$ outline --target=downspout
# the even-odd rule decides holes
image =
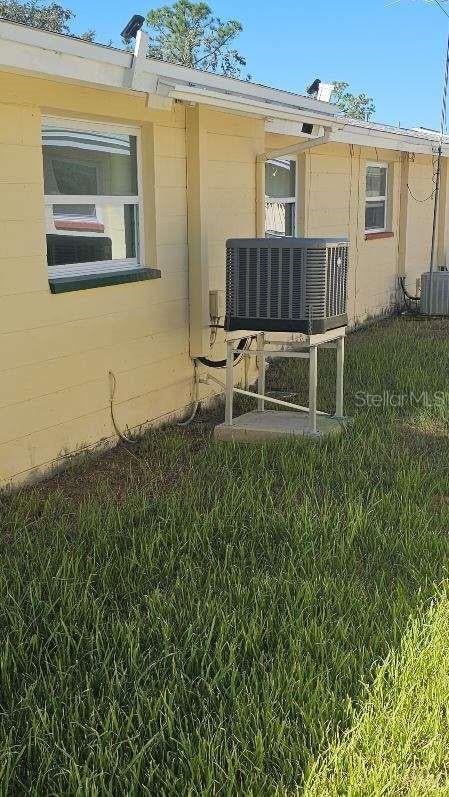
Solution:
[[[144,73],[149,44],[149,39],[148,34],[141,30],[138,30],[136,35],[135,44],[129,76],[129,88],[136,90],[140,85],[143,74]]]
[[[325,128],[324,136],[314,137],[309,140],[303,141],[300,143],[277,149],[264,152],[264,153],[257,155],[256,160],[257,163],[264,162],[273,158],[286,157],[293,155],[297,155],[308,150],[329,143],[332,139],[332,128]]]

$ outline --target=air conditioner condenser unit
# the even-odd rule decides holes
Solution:
[[[303,238],[284,237],[280,238],[228,239],[226,246],[226,312],[225,329],[230,330],[242,330],[302,332],[308,334],[321,333],[347,324],[347,309],[346,304],[348,260],[348,241],[344,238]]]
[[[431,275],[430,271],[421,275],[421,283],[420,311],[424,314],[429,315],[436,315],[449,316],[449,271],[443,270],[434,270]]]

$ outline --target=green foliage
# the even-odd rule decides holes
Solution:
[[[291,796],[303,793],[305,780],[314,797],[392,795],[447,797],[449,742],[447,708],[449,699],[448,610],[426,612],[449,574],[448,419],[431,408],[423,415],[419,406],[359,408],[356,396],[361,390],[371,394],[447,391],[449,323],[403,317],[348,337],[346,364],[346,406],[356,421],[343,435],[320,441],[286,440],[268,444],[219,444],[200,430],[190,435],[176,428],[146,434],[138,449],[108,457],[77,469],[54,485],[1,497],[0,534],[0,792],[6,795],[192,795]],[[273,388],[298,386],[302,397],[307,388],[307,362],[285,361],[282,367],[267,370]],[[320,408],[331,409],[334,403],[335,351],[320,351]],[[363,717],[354,742],[339,752],[345,729],[358,728],[358,716]],[[396,791],[384,787],[387,773],[397,768]],[[122,481],[113,490],[119,467]]]
[[[236,20],[229,20],[225,22],[214,16],[209,6],[202,2],[195,3],[188,0],[178,0],[171,6],[164,6],[149,12],[146,19],[149,28],[150,38],[149,57],[190,67],[234,77],[240,76],[241,70],[246,64],[245,60],[232,45],[236,37],[242,30],[242,24]]]
[[[0,0],[0,18],[8,21],[22,24],[56,33],[68,34],[71,33],[69,23],[75,18],[75,14],[70,10],[63,7],[56,2],[52,2],[47,5],[43,4],[40,0],[28,0],[22,3],[17,0]],[[95,37],[95,32],[90,30],[78,37],[92,42]]]
[[[344,113],[347,117],[369,121],[375,112],[375,105],[373,99],[369,97],[365,94],[355,95],[348,91],[349,86],[348,82],[338,81],[334,83],[334,87],[331,99]]]

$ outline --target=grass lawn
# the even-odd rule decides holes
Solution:
[[[347,346],[346,401],[355,422],[344,435],[317,443],[299,439],[262,445],[215,444],[207,415],[189,430],[172,428],[146,435],[135,451],[120,448],[96,462],[86,462],[63,477],[1,500],[0,794],[11,795],[265,795],[323,797],[342,795],[449,795],[449,500],[449,399],[439,392],[449,390],[449,322],[400,318],[352,335]],[[271,386],[281,389],[297,384],[304,400],[306,365],[286,361],[269,372]],[[320,353],[322,377],[320,408],[333,407],[334,352]],[[364,407],[362,391],[392,397],[405,394],[404,406]]]

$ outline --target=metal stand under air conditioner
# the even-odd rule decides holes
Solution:
[[[282,341],[268,341],[265,332],[257,333],[257,350],[246,350],[244,356],[252,356],[257,358],[259,371],[257,387],[257,393],[239,388],[234,385],[234,356],[236,340],[227,339],[226,394],[225,422],[215,427],[215,437],[225,440],[249,440],[266,439],[292,435],[318,437],[333,432],[341,430],[343,418],[343,386],[345,327],[340,327],[321,334],[311,334],[300,342],[290,340]],[[309,359],[309,406],[305,407],[265,395],[265,370],[267,358]],[[318,347],[335,348],[337,356],[336,381],[336,405],[334,416],[317,410]],[[234,393],[257,398],[257,411],[246,413],[236,418],[233,417],[233,401]],[[265,410],[266,402],[286,408],[282,411]],[[272,348],[281,344],[282,348]]]

